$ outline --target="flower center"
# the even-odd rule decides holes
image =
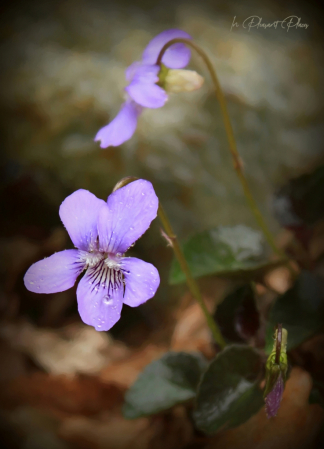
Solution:
[[[83,262],[88,266],[86,267],[93,267],[99,263],[105,256],[105,254],[98,251],[89,252],[85,251],[80,251],[80,257]]]
[[[91,285],[91,291],[98,291],[100,288],[107,289],[108,298],[112,296],[114,290],[123,287],[124,280],[123,279],[123,273],[119,261],[119,257],[115,255],[100,252],[96,251],[91,253],[82,254],[81,256],[88,267],[87,274],[89,282]]]

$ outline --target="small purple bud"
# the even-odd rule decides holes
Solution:
[[[176,38],[192,39],[190,35],[183,31],[175,29],[170,29],[163,32],[153,38],[144,51],[142,61],[136,62],[127,68],[126,73],[126,78],[129,83],[125,88],[127,94],[127,98],[120,111],[117,115],[110,123],[99,130],[94,141],[100,141],[100,147],[105,148],[112,146],[118,146],[131,138],[135,132],[138,119],[144,108],[149,108],[154,109],[163,107],[168,99],[167,90],[174,92],[191,91],[199,88],[203,82],[203,78],[194,72],[180,70],[188,65],[191,55],[191,51],[182,43],[172,45],[166,51],[162,58],[162,64],[156,65],[157,60],[160,52],[166,43]],[[167,83],[167,86],[163,86],[160,78],[163,71],[163,66],[167,72],[171,68],[171,74]],[[179,81],[179,73],[182,74]]]
[[[284,383],[283,378],[281,373],[280,373],[276,382],[273,388],[266,397],[265,400],[266,405],[265,405],[267,416],[268,418],[275,417],[277,414],[279,409],[283,394],[284,388]]]

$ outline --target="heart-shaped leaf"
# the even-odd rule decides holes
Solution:
[[[291,349],[299,345],[319,330],[324,323],[324,283],[323,279],[308,271],[302,271],[292,288],[278,298],[271,309],[266,334],[266,352],[270,353],[272,349],[274,329],[277,323],[281,323],[288,332],[287,350]]]
[[[293,232],[297,240],[307,249],[308,249],[313,233],[313,227],[317,221],[321,220],[324,216],[324,197],[323,193],[324,185],[324,166],[320,166],[311,173],[303,175],[297,178],[291,180],[277,191],[273,201],[273,207],[275,215],[281,225],[287,228]]]
[[[224,299],[217,307],[214,317],[219,326],[224,337],[231,342],[242,342],[254,336],[258,329],[260,324],[259,313],[257,309],[253,290],[250,284],[246,284],[228,295]]]
[[[219,227],[199,233],[195,235],[182,245],[183,251],[192,273],[194,277],[198,277],[212,274],[216,274],[222,276],[231,276],[235,275],[250,279],[267,271],[267,270],[283,262],[269,262],[267,258],[262,234],[258,231],[254,230],[243,225],[239,225],[231,227]],[[185,281],[186,279],[177,260],[174,260],[172,266],[169,280],[171,284],[177,284]]]
[[[309,174],[305,174],[297,178],[291,180],[277,192],[274,201],[274,207],[276,216],[283,227],[293,228],[305,224],[312,225],[324,216],[324,197],[323,193],[324,185],[324,166],[320,166],[313,172]]]
[[[232,345],[225,348],[210,364],[203,376],[198,389],[194,419],[197,427],[206,433],[211,434],[217,432],[222,426],[231,427],[238,426],[247,420],[261,408],[264,404],[262,391],[258,387],[263,371],[262,357],[258,351],[248,346],[242,345]]]
[[[310,391],[309,402],[311,404],[316,404],[314,403],[321,405],[324,409],[324,383],[322,382],[317,381],[313,380],[313,386],[311,392]]]
[[[200,353],[168,352],[159,359],[149,364],[139,376],[135,383],[130,387],[125,396],[125,401],[123,409],[123,415],[129,419],[133,419],[157,413],[166,410],[179,403],[186,401],[195,397],[198,383],[202,373],[207,366],[207,362]]]

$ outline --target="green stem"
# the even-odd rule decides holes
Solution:
[[[164,45],[159,54],[156,64],[161,65],[162,58],[166,50],[172,45],[176,43],[182,43],[191,47],[200,55],[207,67],[212,79],[214,85],[216,96],[219,102],[227,136],[229,145],[229,149],[233,160],[233,165],[243,189],[244,194],[248,204],[254,216],[266,239],[274,252],[282,257],[286,258],[286,256],[282,250],[278,248],[272,235],[253,197],[242,169],[242,162],[237,149],[234,135],[227,108],[226,101],[214,68],[206,53],[190,39],[181,38],[177,38],[171,40]]]
[[[163,208],[160,203],[158,211],[158,215],[161,221],[165,231],[170,241],[176,257],[186,277],[187,284],[192,294],[195,298],[199,304],[205,316],[208,325],[211,331],[215,341],[220,347],[221,349],[225,347],[226,343],[222,336],[220,331],[215,321],[209,312],[204,302],[197,283],[193,277],[187,262],[180,245]]]
[[[164,228],[166,234],[170,242],[176,257],[186,277],[187,284],[192,294],[199,304],[205,316],[208,325],[211,331],[215,341],[222,350],[226,345],[226,344],[216,323],[210,314],[202,298],[198,285],[194,279],[191,272],[179,243],[168,218],[161,204],[159,202],[158,215]],[[119,181],[114,188],[113,192],[126,185],[138,179],[135,177],[126,177]]]

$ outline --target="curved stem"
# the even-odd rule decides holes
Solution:
[[[168,218],[161,204],[159,202],[158,214],[163,226],[168,239],[170,242],[176,257],[186,277],[187,284],[192,294],[199,304],[205,316],[208,325],[212,333],[214,339],[221,349],[225,347],[226,343],[216,323],[207,308],[204,302],[197,283],[193,277],[182,250]],[[138,179],[137,177],[125,177],[118,182],[114,187],[113,192],[126,185]]]
[[[276,335],[276,349],[275,362],[278,366],[280,364],[280,360],[282,341],[282,324],[277,324]]]
[[[206,53],[197,45],[189,39],[181,38],[175,38],[166,43],[160,51],[156,64],[161,65],[162,58],[166,50],[172,45],[176,43],[182,43],[192,48],[200,55],[207,67],[212,79],[215,89],[216,96],[219,102],[225,127],[226,132],[229,145],[229,149],[233,159],[233,165],[243,189],[244,194],[248,204],[254,216],[266,239],[274,252],[282,257],[286,258],[286,256],[282,250],[278,248],[272,235],[253,197],[243,172],[242,162],[237,149],[234,135],[227,108],[226,101],[214,68]]]
[[[187,262],[180,245],[163,208],[159,203],[158,215],[163,225],[165,231],[173,249],[176,257],[180,265],[182,270],[186,277],[187,284],[192,294],[195,298],[199,304],[205,316],[208,325],[211,331],[215,341],[220,347],[221,349],[225,347],[226,343],[222,336],[220,331],[215,321],[209,312],[204,302],[197,283],[193,277],[190,269]]]

